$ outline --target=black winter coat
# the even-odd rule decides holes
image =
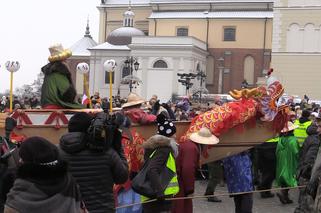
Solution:
[[[69,168],[71,173],[80,187],[82,197],[89,212],[94,213],[103,213],[115,212],[114,208],[113,185],[116,184],[122,184],[126,182],[128,178],[128,168],[127,161],[124,155],[123,151],[119,154],[112,148],[104,152],[97,152],[89,150],[86,145],[86,134],[79,132],[72,132],[64,135],[61,137],[59,145],[63,158],[69,162]]]
[[[303,177],[301,178],[310,179],[311,175],[311,171],[318,153],[319,148],[320,144],[320,137],[317,131],[317,127],[314,123],[307,128],[307,132],[308,136],[305,140],[302,147],[300,151],[299,159],[298,172],[298,178]]]

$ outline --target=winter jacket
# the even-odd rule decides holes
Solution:
[[[168,158],[170,152],[172,152],[174,156],[177,156],[178,152],[177,148],[175,145],[176,143],[174,139],[170,138],[160,135],[155,135],[151,137],[148,140],[143,143],[143,147],[145,150],[144,159],[146,160],[144,161],[149,160],[149,171],[147,174],[153,188],[155,188],[157,192],[157,196],[160,197],[164,196],[164,192],[162,190],[161,184],[159,179],[159,175],[166,165]],[[155,151],[156,149],[156,151],[152,158],[150,158],[150,155]]]
[[[225,176],[228,190],[231,193],[244,192],[251,191],[253,190],[252,169],[252,163],[249,155],[246,151],[242,153],[238,154],[223,159],[223,163]]]
[[[313,124],[308,127],[307,131],[308,137],[306,138],[302,148],[301,148],[299,156],[298,175],[298,180],[301,176],[302,177],[306,179],[310,179],[311,175],[311,171],[314,164],[315,160],[316,159],[320,144],[320,139],[319,135],[317,131],[318,127],[314,124]]]
[[[17,177],[12,188],[7,196],[4,212],[7,213],[44,213],[42,212],[51,213],[59,212],[64,213],[77,213],[81,212],[81,197],[79,189],[74,179],[67,171],[67,165],[64,161],[53,168],[50,168],[39,165],[27,163],[22,165],[18,168]]]
[[[86,145],[87,141],[85,133],[75,132],[64,134],[62,137],[59,145],[62,156],[69,162],[70,167],[70,171],[77,182],[79,184],[82,197],[89,212],[93,213],[104,212],[114,212],[113,184],[121,184],[127,181],[128,175],[128,166],[122,150],[120,154],[111,148],[104,152],[100,152],[89,150]]]
[[[176,157],[177,172],[180,190],[178,195],[175,197],[184,197],[190,195],[194,193],[195,175],[196,171],[199,166],[199,162],[200,152],[197,144],[189,140],[179,145],[179,154],[177,158]],[[193,205],[191,199],[186,199],[184,200],[176,200],[173,202],[172,213],[193,213]]]
[[[41,69],[44,74],[44,82],[42,86],[41,93],[41,105],[44,107],[48,105],[54,105],[59,106],[63,108],[73,108],[78,109],[85,108],[84,106],[74,102],[77,93],[72,83],[71,76],[70,72],[67,66],[63,62],[57,61],[59,62],[53,62],[46,65]]]

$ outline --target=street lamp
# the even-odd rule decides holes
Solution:
[[[112,59],[110,60],[105,61],[104,66],[104,70],[108,72],[109,74],[109,84],[110,94],[109,92],[110,100],[109,102],[110,106],[110,113],[114,112],[113,111],[112,105],[113,101],[112,96],[112,72],[114,72],[117,65],[115,61],[115,60]]]
[[[200,86],[199,91],[200,95],[199,100],[200,104],[202,102],[202,98],[203,84],[203,80],[204,82],[206,78],[206,74],[202,70],[198,69],[197,71],[198,71],[196,74],[196,79],[200,81]],[[204,90],[205,91],[206,91],[205,87]]]
[[[224,64],[224,58],[222,57],[221,56],[218,60],[219,75],[218,86],[218,93],[221,94],[222,94],[223,90],[223,80]]]
[[[89,101],[89,105],[91,109],[92,108],[92,104],[89,92],[89,83],[87,78],[87,74],[90,70],[89,65],[87,63],[83,62],[84,63],[79,63],[77,66],[76,70],[81,74],[83,74],[83,81],[85,93]]]
[[[17,61],[7,61],[5,65],[7,70],[11,73],[10,78],[10,113],[12,113],[13,107],[13,73],[19,70],[20,68],[20,63]]]
[[[125,63],[125,67],[129,69],[130,73],[129,80],[129,84],[130,92],[132,92],[133,85],[133,81],[137,82],[137,78],[136,81],[133,75],[133,70],[135,70],[137,72],[139,68],[140,63],[139,63],[137,59],[132,56],[128,58],[127,58],[125,62],[123,63]],[[126,80],[128,79],[123,79]]]

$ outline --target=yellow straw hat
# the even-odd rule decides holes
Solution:
[[[207,145],[213,145],[219,143],[219,139],[214,135],[212,134],[208,128],[204,127],[202,127],[199,131],[191,134],[189,139],[196,143]]]
[[[64,49],[61,44],[56,44],[49,47],[49,51],[51,55],[48,58],[48,59],[50,62],[61,61],[66,59],[72,56],[72,52],[68,49]]]
[[[127,99],[127,103],[123,104],[122,107],[123,108],[124,108],[128,107],[133,106],[144,103],[145,101],[144,99],[137,94],[135,93],[130,93]]]

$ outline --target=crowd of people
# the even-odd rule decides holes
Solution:
[[[176,127],[172,121],[182,119],[177,117],[177,112],[185,112],[189,120],[203,111],[193,110],[188,97],[183,98],[173,105],[161,104],[156,95],[147,102],[137,94],[131,93],[121,107],[121,111],[110,117],[104,111],[93,116],[83,112],[74,113],[68,124],[68,133],[62,136],[57,147],[42,137],[31,137],[24,140],[19,147],[19,159],[11,172],[2,172],[1,183],[1,196],[4,212],[41,212],[46,211],[53,212],[115,212],[115,206],[126,204],[124,196],[129,196],[139,202],[153,199],[157,201],[130,208],[129,212],[193,212],[192,199],[169,201],[165,198],[193,196],[197,171],[204,169],[199,167],[199,157],[206,146],[218,143],[219,139],[205,127],[190,136],[188,141],[178,146],[175,139]],[[298,204],[295,213],[306,212],[318,212],[320,205],[319,178],[321,174],[321,153],[320,147],[321,120],[320,107],[316,105],[295,105],[290,103],[289,122],[278,136],[250,150],[208,164],[208,185],[204,194],[210,202],[222,202],[215,194],[215,187],[222,182],[226,182],[229,193],[241,193],[232,196],[234,200],[236,213],[251,213],[253,205],[253,190],[264,190],[261,194],[261,199],[267,199],[275,196],[270,190],[273,186],[285,188],[276,193],[281,203],[285,205],[295,202],[290,198],[288,187],[305,186],[300,189]],[[140,124],[157,123],[157,131],[154,136],[139,144],[136,133],[129,128],[133,123]],[[9,168],[8,157],[2,158],[3,171]],[[101,102],[97,92],[92,98],[94,104]],[[105,134],[100,133],[102,123],[98,119],[103,119]],[[2,150],[1,156],[7,155],[8,151]],[[17,147],[6,138],[12,147]],[[214,104],[221,105],[220,101]]]

